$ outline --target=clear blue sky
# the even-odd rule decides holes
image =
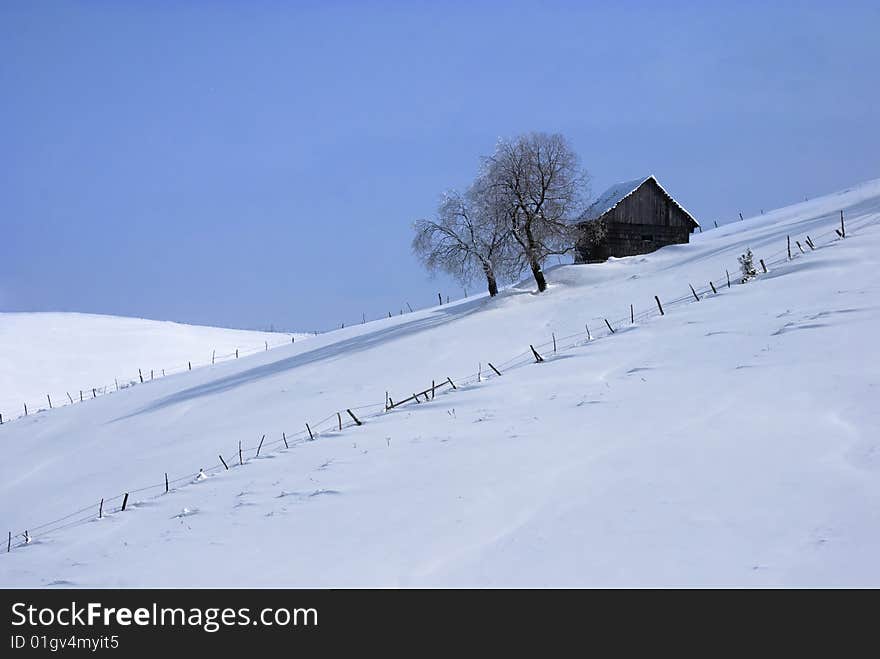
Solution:
[[[567,134],[593,178],[593,193],[614,182],[652,173],[705,224],[786,204],[880,175],[880,3],[865,3],[447,2],[242,2],[142,1],[43,2],[3,0],[0,4],[0,310],[76,310],[242,327],[328,328],[434,301],[438,290],[456,297],[462,290],[446,279],[429,280],[410,253],[410,222],[433,211],[441,190],[466,185],[498,137],[536,129]]]

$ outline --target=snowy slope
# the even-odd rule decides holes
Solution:
[[[526,586],[625,585],[880,585],[880,418],[875,335],[880,324],[880,180],[844,191],[693,236],[691,244],[598,265],[563,266],[549,272],[550,291],[536,296],[528,285],[507,290],[495,300],[479,298],[327,334],[304,342],[188,373],[0,427],[6,459],[0,465],[0,524],[16,533],[12,552],[0,557],[0,585]],[[726,287],[725,268],[735,279],[736,257],[748,247],[771,268],[749,284]],[[442,387],[431,402],[411,403],[383,414],[385,391],[398,401],[450,375],[458,388]],[[847,213],[847,239],[833,234],[841,208]],[[808,234],[817,246],[801,255],[795,244]],[[546,361],[535,365],[528,344],[534,344]],[[786,236],[791,234],[794,259],[786,259]],[[120,513],[123,492],[130,492],[128,510]],[[307,442],[306,421],[319,436]],[[169,472],[171,493],[164,494],[164,473]],[[347,407],[365,423],[355,427]],[[660,318],[653,295],[665,304]],[[97,520],[102,496],[106,515]]]
[[[147,380],[152,369],[154,377],[187,370],[191,361],[193,368],[210,363],[213,355],[216,360],[234,358],[236,348],[241,354],[253,352],[291,343],[291,336],[303,337],[307,335],[236,330],[133,318],[77,313],[18,313],[0,312],[0,411],[6,421],[22,414],[25,403],[31,412],[48,407],[48,394],[55,406],[70,404],[67,393],[78,403],[80,390],[85,398],[91,398],[93,387],[96,395],[115,390],[117,380],[120,386],[140,381],[139,368]]]

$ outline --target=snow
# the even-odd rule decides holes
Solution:
[[[695,226],[699,226],[699,222],[661,185],[654,175],[618,183],[611,186],[594,201],[581,216],[581,221],[588,221],[597,219],[615,207],[622,201],[649,180],[653,180],[664,194],[683,212],[692,220]]]
[[[0,523],[16,534],[12,552],[0,556],[0,584],[7,586],[704,586],[880,586],[880,451],[876,333],[880,316],[880,180],[693,236],[690,243],[600,264],[555,267],[547,273],[551,289],[538,296],[527,281],[490,300],[483,297],[341,330],[209,368],[185,372],[93,401],[27,417],[0,427],[5,457],[0,468]],[[386,390],[397,401],[451,377],[457,388],[442,387],[433,400],[382,412]],[[745,285],[736,284],[736,258],[749,247],[770,269]],[[834,236],[841,208],[847,215],[847,239]],[[535,365],[528,344],[540,351],[545,361]],[[132,493],[126,512],[118,511],[125,491]],[[786,258],[786,235],[792,235],[793,260]],[[357,427],[345,411],[350,408],[365,424]],[[105,497],[105,517],[97,521],[97,505]],[[660,318],[653,295],[660,297],[666,314]],[[164,494],[164,472],[171,478],[171,493]],[[320,434],[309,442],[305,422]]]
[[[115,391],[117,380],[121,387],[140,382],[138,368],[148,380],[152,369],[154,378],[188,369],[210,364],[214,353],[215,362],[235,358],[235,350],[239,348],[239,355],[264,350],[267,342],[270,348],[289,344],[292,338],[306,338],[311,335],[238,330],[114,316],[76,313],[20,313],[0,312],[0,411],[5,421],[22,415],[24,403],[32,413],[48,406],[47,395],[51,396],[53,407],[69,404],[68,392],[77,403],[82,389],[84,398],[91,399],[93,387],[98,395]]]

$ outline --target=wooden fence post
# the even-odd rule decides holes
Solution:
[[[312,432],[308,423],[305,423],[310,439],[311,442],[312,440],[313,442],[314,438],[313,432]]]
[[[341,431],[342,431],[342,427],[341,414],[340,412],[337,412],[338,422],[338,430]]]
[[[7,552],[8,554],[11,550],[11,539],[12,535],[10,530],[8,533],[8,537]]]
[[[696,292],[691,284],[689,284],[689,286],[696,301],[700,302],[700,299]]]
[[[741,212],[739,212],[739,216],[741,221],[745,220],[744,219],[743,216]]]
[[[806,252],[803,249],[799,240],[796,240],[796,244],[799,250],[802,254]]]
[[[142,371],[140,368],[138,370],[140,383],[143,383],[144,381]]]
[[[844,212],[842,209],[840,212],[840,232],[841,238],[846,238],[845,226],[844,219]]]
[[[229,468],[227,464],[222,455],[219,455],[218,457],[226,470],[229,470]]]
[[[435,380],[432,379],[431,396],[432,401],[435,397]]]
[[[26,403],[23,404],[24,410],[24,415],[25,417],[28,416],[28,411]]]
[[[47,398],[50,410],[51,409],[53,409],[53,408],[50,395],[48,394],[47,393]]]
[[[80,390],[79,394],[80,401],[83,402],[83,392],[84,391]]]
[[[729,272],[730,271],[726,270],[727,283],[727,287],[730,288],[731,286]]]
[[[630,305],[631,317],[631,324],[634,324],[634,309],[633,304]]]
[[[759,259],[761,265],[764,273],[767,273],[768,271],[763,259]]]
[[[587,335],[587,340],[590,341],[592,340],[592,337],[588,324],[585,324],[585,327]]]
[[[69,392],[66,392],[66,394],[69,400],[70,404],[73,404],[74,402]],[[118,390],[118,387],[117,388]]]
[[[100,501],[99,508],[99,519],[103,519],[103,508],[104,500],[103,497]]]
[[[816,249],[814,244],[810,237],[807,234],[806,238],[806,242],[811,249],[812,250]]]
[[[536,350],[533,345],[530,344],[530,347],[535,359],[537,364],[538,363],[545,361],[544,360],[541,356]]]
[[[212,365],[216,364],[215,363],[216,350],[212,350]]]
[[[717,294],[717,292],[716,288],[711,280],[710,281],[710,286],[712,290],[713,294]]]
[[[443,302],[442,296],[438,291],[438,296],[440,305],[442,306]]]
[[[167,472],[164,473],[165,479],[165,493],[169,493],[169,481]]]
[[[608,318],[604,319],[604,320],[608,328],[612,334],[616,332],[615,331],[607,319]]]
[[[450,385],[454,390],[458,388],[456,386],[454,383],[451,379],[451,377],[448,377],[447,380],[448,381]]]
[[[482,382],[481,371],[481,362],[478,362],[478,376],[477,383]]]
[[[492,365],[490,361],[488,364],[496,374],[496,375],[501,376],[501,372],[493,365]]]
[[[788,260],[792,260],[791,251],[790,235],[787,235],[787,248]]]
[[[362,426],[363,424],[355,415],[352,411],[351,409],[346,409],[347,412],[354,421],[355,422],[357,426]]]
[[[554,354],[557,352],[557,345],[556,341],[555,332],[552,333],[553,350]]]
[[[242,444],[240,439],[238,445],[239,450],[240,466],[244,466],[243,465]]]
[[[188,370],[191,371],[192,369],[191,361],[188,361]]]
[[[126,510],[127,504],[129,497],[129,493],[126,492],[123,499],[121,510],[122,511],[124,512]]]
[[[239,350],[240,349],[236,348],[235,353],[235,358],[238,359],[239,357]]]
[[[658,296],[654,295],[657,305],[661,316],[665,315],[660,301]]]
[[[256,453],[256,457],[259,457],[260,451],[263,444],[265,438],[265,434],[263,434],[259,443],[258,448]]]
[[[282,434],[282,438],[286,449],[289,449],[289,445],[286,439],[286,434],[284,431]]]

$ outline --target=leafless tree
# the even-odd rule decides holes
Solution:
[[[414,223],[415,236],[412,243],[413,251],[430,271],[444,271],[465,285],[479,275],[485,278],[490,296],[498,294],[498,272],[508,273],[509,233],[506,226],[485,212],[485,208],[476,203],[473,189],[464,195],[452,190],[446,193],[440,203],[434,220],[420,219]]]
[[[550,255],[570,252],[574,242],[574,222],[581,211],[586,198],[588,178],[580,167],[578,157],[561,134],[529,133],[512,140],[500,140],[493,155],[484,159],[483,170],[474,188],[481,201],[479,205],[493,209],[490,215],[504,218],[509,235],[519,248],[522,265],[530,269],[540,292],[546,290],[547,284],[542,268],[544,260]]]

